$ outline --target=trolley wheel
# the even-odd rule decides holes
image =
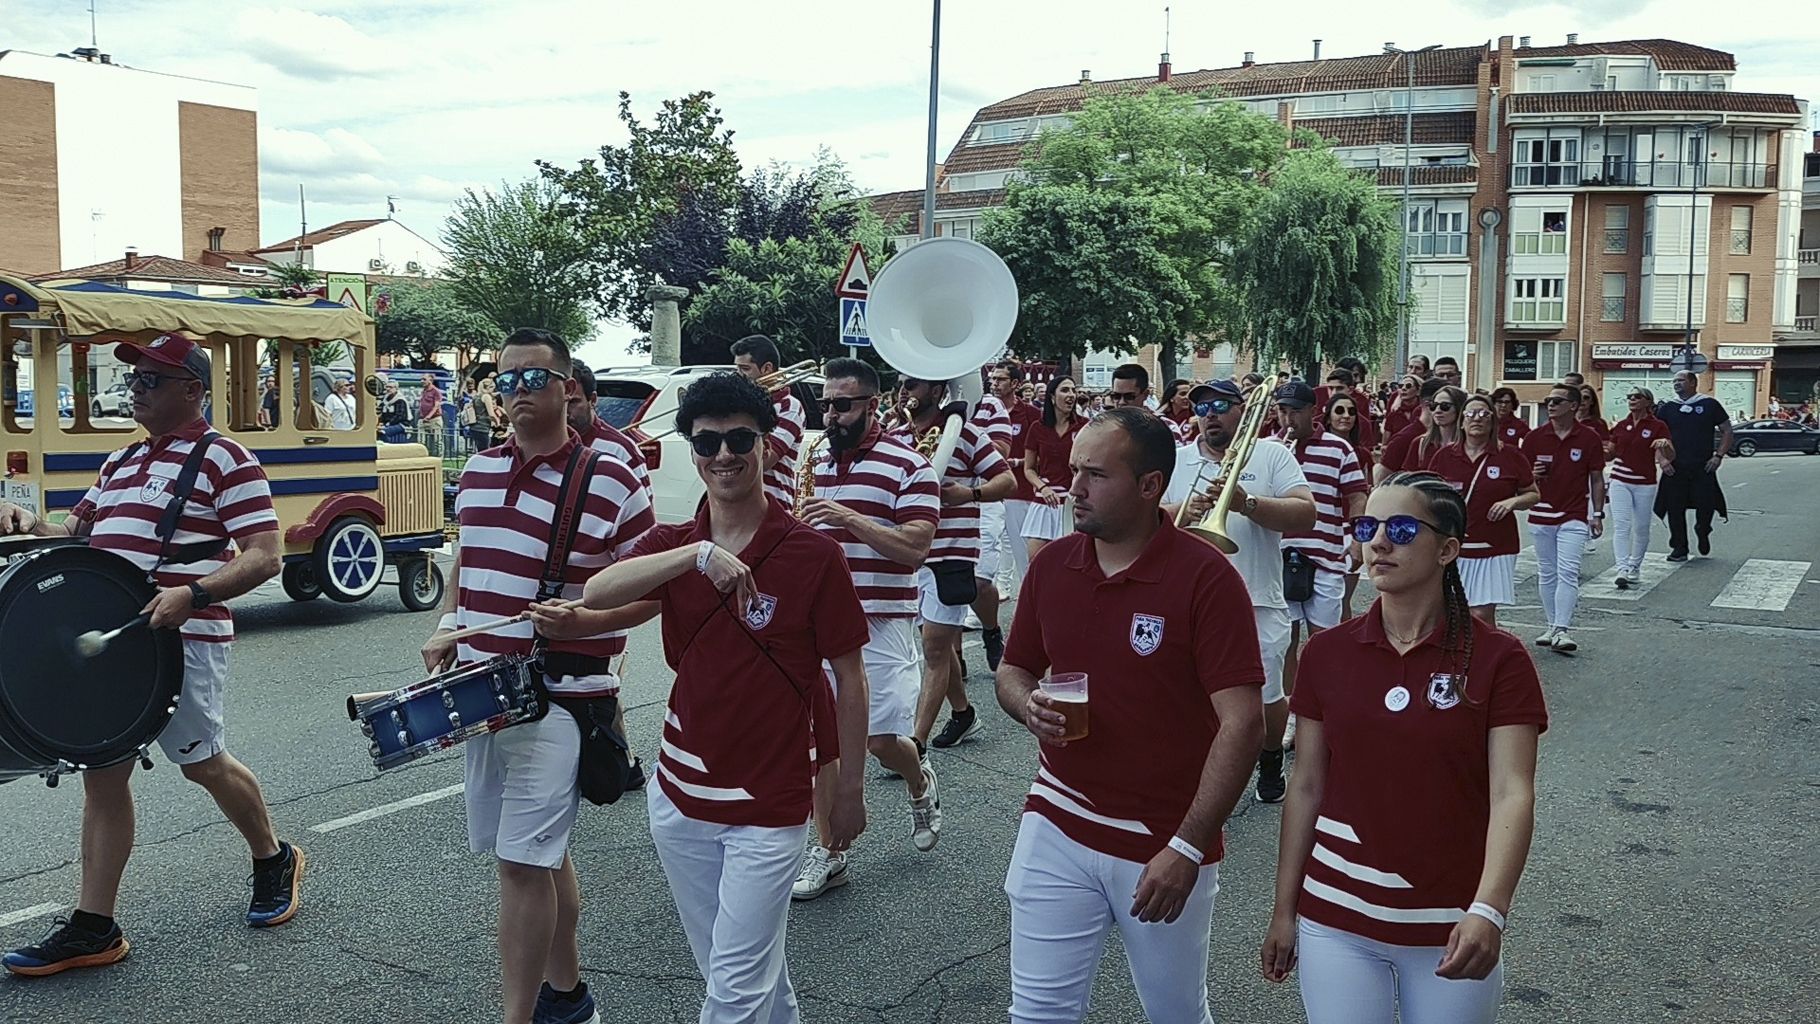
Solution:
[[[314,567],[311,561],[298,561],[287,563],[283,568],[281,580],[284,591],[292,600],[302,602],[313,600],[322,594],[322,589],[317,580]]]
[[[412,556],[398,564],[398,585],[401,601],[408,610],[418,612],[436,609],[442,602],[445,590],[444,578],[440,568],[432,557],[422,556]]]
[[[357,602],[370,595],[380,584],[385,561],[383,543],[375,528],[365,519],[353,515],[335,520],[320,538],[312,554],[315,575],[325,593],[333,600],[345,603]]]

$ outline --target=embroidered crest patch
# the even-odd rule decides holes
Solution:
[[[777,598],[760,593],[755,596],[745,612],[744,620],[748,626],[755,630],[763,630],[772,620],[777,604]]]
[[[1155,652],[1160,646],[1163,635],[1165,623],[1162,617],[1139,613],[1133,615],[1129,638],[1132,649],[1141,656],[1147,656]]]

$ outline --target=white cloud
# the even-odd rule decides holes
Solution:
[[[388,72],[399,59],[399,54],[359,31],[343,18],[290,8],[256,8],[242,12],[235,22],[236,43],[251,55],[264,60],[280,71],[300,78],[317,79],[333,76],[373,76]]]
[[[293,175],[330,174],[371,171],[383,165],[385,161],[380,152],[362,137],[347,129],[331,128],[322,133],[294,130],[268,124],[262,128],[259,143],[262,168],[267,171]]]

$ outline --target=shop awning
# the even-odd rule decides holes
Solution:
[[[201,296],[178,292],[147,292],[79,279],[61,279],[30,283],[0,276],[0,290],[16,292],[36,303],[42,313],[53,307],[60,312],[65,332],[72,337],[88,337],[109,333],[133,334],[179,330],[200,336],[280,338],[302,341],[365,341],[371,320],[361,311],[318,297],[295,299],[271,299],[243,296]]]

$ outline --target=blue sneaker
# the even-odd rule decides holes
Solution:
[[[254,891],[247,915],[248,925],[255,927],[274,927],[284,924],[293,918],[300,906],[300,883],[305,867],[305,858],[302,850],[288,843],[280,843],[282,859],[274,858],[274,863],[267,865],[255,864],[255,871],[251,880]]]
[[[597,1011],[595,1001],[585,983],[579,983],[574,997],[565,997],[557,993],[546,981],[541,987],[533,1013],[532,1024],[600,1024],[601,1019]]]

